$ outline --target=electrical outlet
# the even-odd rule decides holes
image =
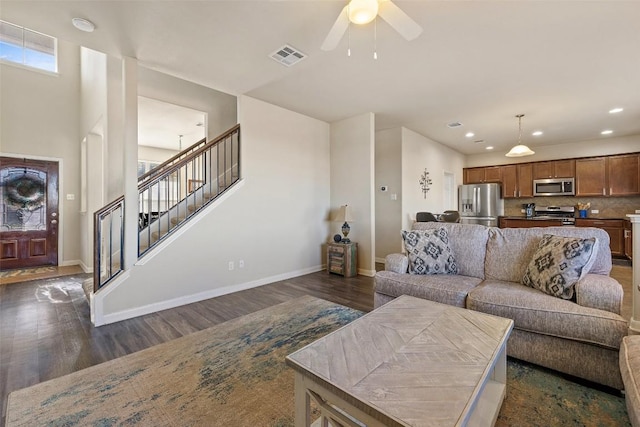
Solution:
[[[395,201],[396,199],[397,201],[397,194],[391,194],[390,199]]]
[[[234,269],[234,263],[233,261],[229,261],[228,266],[229,271],[235,270]]]
[[[598,214],[599,212],[599,210],[597,209],[592,209],[591,212],[593,214]]]
[[[244,268],[244,260],[239,260],[238,262],[238,266],[240,269]]]
[[[525,213],[525,209],[521,209],[521,213]]]

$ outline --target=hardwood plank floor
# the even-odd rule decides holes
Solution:
[[[361,276],[350,278],[319,272],[255,288],[96,328],[91,325],[89,307],[81,287],[82,281],[89,275],[75,275],[0,286],[0,425],[4,425],[7,397],[10,392],[82,369],[186,335],[261,309],[305,295],[310,295],[360,310],[369,312],[373,307],[373,278]],[[631,267],[614,266],[611,275],[623,285],[625,292],[623,316],[629,319],[631,312]]]
[[[81,286],[83,280],[90,276],[84,274],[9,284],[0,287],[0,426],[5,424],[7,396],[10,392],[64,375],[192,333],[249,313],[305,295],[310,295],[364,311],[373,309],[373,278],[361,276],[350,278],[319,272],[255,288],[96,328],[91,325],[89,307]]]

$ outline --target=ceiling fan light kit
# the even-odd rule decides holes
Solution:
[[[322,50],[327,51],[334,50],[337,46],[352,22],[360,25],[372,22],[378,16],[385,21],[406,40],[410,41],[418,37],[423,31],[422,27],[418,24],[410,17],[390,0],[351,0],[341,11],[324,41],[321,47]]]
[[[348,13],[349,19],[352,23],[362,25],[373,21],[378,13],[378,0],[351,0],[348,5]]]
[[[519,126],[518,145],[515,146],[504,156],[509,157],[520,157],[527,156],[535,154],[535,152],[525,145],[524,146],[521,142],[522,129],[521,122],[523,116],[524,118],[524,114],[519,114],[514,117],[518,118]]]

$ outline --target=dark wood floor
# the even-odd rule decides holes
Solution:
[[[0,286],[0,412],[2,416],[0,425],[4,425],[7,396],[12,391],[67,374],[198,331],[231,319],[304,295],[310,295],[364,311],[370,311],[373,306],[373,278],[361,276],[346,279],[342,277],[319,272],[232,294],[96,328],[91,325],[88,305],[80,285],[88,275],[69,276]],[[629,318],[631,313],[631,267],[614,266],[611,275],[625,287],[624,317]]]
[[[272,284],[96,328],[91,325],[89,307],[80,284],[88,275],[69,276],[0,286],[0,401],[1,425],[5,424],[7,396],[10,392],[73,372],[195,332],[234,318],[304,295],[310,295],[364,311],[373,309],[373,278],[361,276],[350,278],[319,272]]]

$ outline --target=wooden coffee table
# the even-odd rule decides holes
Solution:
[[[506,392],[506,343],[513,326],[512,320],[407,296],[402,296],[334,332],[287,356],[286,361],[295,371],[295,426],[311,426],[311,399],[316,403],[321,415],[317,423],[350,426],[488,426],[494,425]]]

